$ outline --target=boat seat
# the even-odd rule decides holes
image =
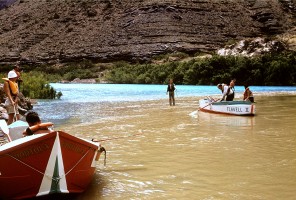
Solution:
[[[29,123],[19,120],[15,122],[14,122],[8,126],[9,130],[9,140],[13,141],[19,139],[23,137],[23,131],[30,126],[27,124]]]

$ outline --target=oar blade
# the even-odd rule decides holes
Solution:
[[[190,113],[189,116],[194,117],[192,118],[197,118],[197,112],[199,111],[194,111]]]

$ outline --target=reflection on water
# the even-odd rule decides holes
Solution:
[[[230,116],[198,112],[198,98],[177,98],[176,106],[170,107],[167,100],[158,100],[131,102],[117,102],[91,103],[78,105],[74,103],[68,103],[59,108],[72,112],[71,116],[65,117],[65,121],[57,125],[58,128],[81,137],[102,139],[102,145],[107,149],[107,165],[103,167],[103,160],[97,164],[97,174],[88,191],[74,199],[220,199],[286,199],[291,200],[295,199],[296,177],[296,105],[296,96],[263,96],[256,98],[257,115],[253,117]],[[37,107],[41,112],[44,107]]]
[[[200,111],[196,111],[196,116],[192,116],[195,117],[199,120],[200,123],[210,123],[213,125],[230,126],[247,127],[253,127],[255,124],[255,120],[256,118],[252,116],[237,116],[218,114],[213,114],[205,113]]]

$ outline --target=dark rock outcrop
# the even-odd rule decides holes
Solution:
[[[17,1],[18,0],[0,0],[0,10],[6,8],[7,8],[11,5]]]
[[[90,0],[21,0],[7,8],[0,10],[0,64],[9,63],[20,61],[24,64],[45,63],[55,63],[81,60],[85,58],[100,62],[121,60],[134,61],[149,61],[153,56],[177,51],[189,53],[204,52],[212,52],[224,46],[228,41],[259,37],[272,36],[289,32],[296,24],[295,12],[296,8],[296,0],[181,0],[119,0],[100,0],[96,1]]]
[[[33,107],[32,102],[31,104],[31,99],[27,98],[20,92],[18,95],[18,99],[19,111],[21,115],[24,115],[27,111],[32,109]],[[0,84],[0,102],[1,106],[5,107],[4,104],[6,99],[6,95],[3,88],[3,84]]]

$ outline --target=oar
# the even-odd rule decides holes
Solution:
[[[197,118],[197,111],[194,111],[189,114],[191,117]]]
[[[213,100],[215,101],[211,102],[205,106],[201,108],[198,109],[198,111],[205,108],[210,105],[214,103],[215,102],[219,101],[221,99],[216,99],[218,100]]]
[[[13,117],[14,121],[18,121],[17,120],[16,114],[17,116],[16,111],[16,105],[12,105],[14,106],[14,119]]]
[[[9,133],[9,129],[7,124],[5,120],[0,120],[0,127],[4,134],[5,133],[7,136],[9,141],[12,141],[10,136]]]

